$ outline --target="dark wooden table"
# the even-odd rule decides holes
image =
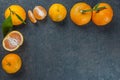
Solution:
[[[23,65],[21,70],[16,74],[12,75],[9,75],[4,72],[0,65],[0,80],[120,80],[120,1],[118,0],[0,0],[0,26],[4,18],[4,12],[6,8],[12,4],[18,4],[24,7],[27,12],[30,8],[32,10],[35,6],[40,5],[44,6],[47,10],[49,9],[50,5],[57,2],[61,3],[65,5],[68,11],[68,13],[67,17],[63,22],[59,23],[55,23],[51,21],[49,17],[47,17],[44,21],[40,21],[39,20],[37,24],[32,24],[27,17],[26,23],[28,24],[13,28],[23,33],[24,37],[24,44],[16,51],[13,53],[18,53],[21,57],[23,61]],[[106,2],[110,4],[113,8],[114,12],[114,17],[111,23],[106,26],[102,28],[98,27],[91,22],[83,27],[79,27],[72,23],[70,19],[69,14],[71,8],[76,2],[80,2],[81,1],[86,2],[92,6],[92,7],[99,2]],[[9,53],[10,52],[5,51],[3,48],[1,43],[3,38],[1,27],[0,29],[0,62],[5,55]]]

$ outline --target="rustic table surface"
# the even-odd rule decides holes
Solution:
[[[52,22],[50,18],[47,15],[47,17],[44,21],[40,21],[39,20],[37,24],[33,24],[29,21],[28,17],[26,21],[28,23],[26,25],[22,25],[18,27],[14,27],[14,29],[20,31],[24,36],[24,43],[18,50],[13,52],[20,55],[23,61],[22,69],[16,74],[12,75],[8,75],[3,71],[1,65],[0,68],[0,80],[120,80],[120,1],[118,0],[0,0],[0,24],[1,26],[3,19],[4,21],[4,12],[6,8],[12,4],[18,4],[24,7],[27,12],[30,8],[32,10],[35,6],[40,5],[44,7],[48,10],[51,4],[56,3],[56,2],[61,3],[65,5],[68,11],[68,13],[67,17],[64,21],[60,23],[56,23]],[[79,27],[72,23],[70,19],[69,14],[71,8],[76,2],[80,2],[81,1],[86,2],[92,6],[92,7],[99,2],[106,2],[110,4],[113,8],[114,12],[114,17],[111,23],[106,26],[101,28],[96,26],[91,22],[83,27]],[[2,31],[0,27],[0,62],[5,55],[9,53],[10,52],[5,51],[2,46],[2,38],[3,40]]]

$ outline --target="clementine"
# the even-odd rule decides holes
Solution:
[[[24,9],[22,9],[24,8],[19,5],[12,5],[10,6],[6,9],[4,14],[5,18],[8,18],[10,15],[11,13],[12,21],[13,25],[19,25],[23,23],[16,15],[12,13],[12,15],[10,9],[22,18],[23,21],[27,20],[26,19],[26,13]]]
[[[11,53],[9,54],[7,54],[2,60],[2,67],[5,72],[11,74],[15,73],[20,70],[20,69],[22,65],[22,61],[20,57],[21,56],[16,55],[18,54]]]
[[[94,14],[92,16],[92,20],[96,25],[101,26],[108,25],[106,24],[110,23],[113,17],[113,10],[111,6],[107,3],[99,3],[98,8],[100,10],[94,10],[92,14]],[[103,7],[103,8],[102,9],[102,7]]]
[[[90,5],[87,5],[89,4],[82,2],[78,2],[80,3],[76,3],[71,9],[70,13],[70,17],[73,22],[74,23],[79,26],[87,24],[89,22],[90,22],[92,14],[92,12],[91,11],[89,12],[82,12],[85,10],[91,10],[91,9]]]
[[[49,15],[52,20],[56,22],[60,22],[64,20],[66,18],[67,12],[67,11],[64,5],[58,3],[54,3],[54,4],[50,6],[49,11]]]

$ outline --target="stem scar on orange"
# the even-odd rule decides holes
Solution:
[[[108,25],[106,24],[110,23],[113,17],[113,10],[111,6],[107,3],[99,3],[98,8],[101,7],[105,7],[105,8],[98,11],[93,11],[92,15],[93,13],[92,17],[92,20],[96,25],[101,26]]]
[[[20,69],[22,65],[22,61],[19,55],[12,53],[10,53],[6,55],[2,60],[2,67],[5,72],[11,74],[13,74],[20,70]]]
[[[80,3],[77,3],[74,5],[73,6],[71,9],[70,13],[70,17],[73,22],[77,25],[79,26],[84,25],[90,22],[92,14],[92,12],[91,11],[87,12],[84,12],[83,14],[83,10],[90,10],[91,9],[90,5],[87,5],[89,4],[82,2],[78,2]]]

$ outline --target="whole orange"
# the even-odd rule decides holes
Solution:
[[[90,22],[92,14],[92,12],[88,12],[82,13],[83,10],[90,10],[91,9],[90,5],[86,4],[88,3],[82,2],[78,2],[80,3],[77,3],[74,5],[73,6],[71,9],[70,13],[70,17],[71,19],[75,24],[80,26],[83,25],[88,24],[86,23]]]
[[[49,15],[52,20],[56,22],[60,22],[64,20],[65,19],[67,14],[67,10],[66,10],[65,6],[59,3],[55,3],[51,5],[49,9]]]
[[[10,17],[10,13],[11,13],[10,10],[10,9],[21,17],[23,20],[24,22],[26,19],[26,13],[23,7],[19,5],[12,5],[10,6],[6,9],[4,15],[6,19],[9,15]],[[13,26],[14,25],[18,25],[22,24],[22,20],[21,22],[20,19],[14,14],[11,14]]]
[[[113,10],[111,6],[107,3],[99,3],[99,4],[98,8],[103,7],[104,7],[106,8],[98,11],[93,11],[92,20],[96,25],[101,26],[105,25],[109,23],[110,23],[113,17]]]
[[[6,55],[2,60],[2,67],[5,72],[11,74],[15,73],[20,70],[22,63],[20,56],[17,56],[19,55],[12,53],[10,53]]]

